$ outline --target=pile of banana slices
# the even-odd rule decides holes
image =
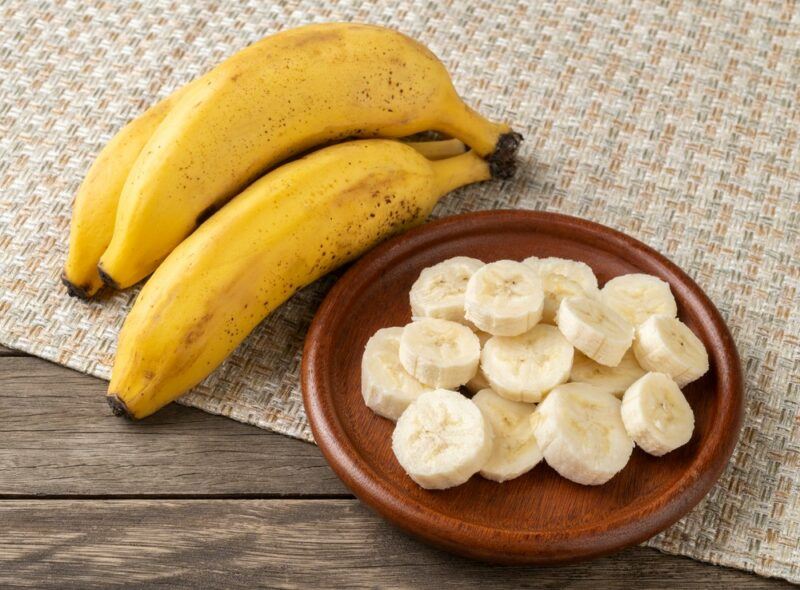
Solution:
[[[558,258],[503,260],[486,264],[474,258],[455,257],[423,270],[410,290],[411,324],[378,330],[367,342],[362,360],[362,392],[366,405],[379,415],[397,422],[391,443],[398,462],[417,485],[430,489],[444,489],[462,484],[476,473],[498,483],[521,476],[543,460],[565,478],[583,485],[602,485],[626,466],[635,444],[650,455],[661,456],[689,442],[694,428],[694,414],[680,388],[701,377],[710,368],[706,349],[698,337],[677,318],[677,306],[668,284],[655,276],[634,273],[613,278],[600,289],[594,271],[583,262]]]

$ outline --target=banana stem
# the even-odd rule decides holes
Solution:
[[[413,148],[427,158],[431,160],[436,160],[451,157],[463,153],[468,150],[465,145],[458,139],[449,139],[447,140],[423,141],[405,141],[406,145]]]
[[[453,157],[430,162],[435,174],[435,179],[438,195],[441,196],[464,185],[487,180],[492,177],[489,164],[473,151],[470,151]]]

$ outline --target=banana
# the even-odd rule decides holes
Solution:
[[[541,281],[536,273],[529,267],[519,262],[508,260],[502,260],[485,265],[474,273],[467,283],[464,301],[466,319],[479,329],[494,335],[509,336],[519,335],[531,329],[541,318],[544,299]]]
[[[556,318],[558,327],[569,342],[591,359],[605,366],[618,366],[626,351],[630,348],[634,334],[634,328],[621,316],[601,302],[585,297],[567,297],[562,300]]]
[[[190,85],[181,88],[146,111],[121,129],[100,152],[79,188],[74,201],[70,232],[68,253],[61,279],[71,296],[87,299],[93,296],[103,285],[96,265],[111,240],[120,193],[131,169],[145,144],[173,106],[189,89]]]
[[[400,338],[404,328],[393,327],[378,330],[367,343],[362,357],[361,372],[361,389],[366,405],[376,413],[391,420],[396,421],[409,404],[426,391],[431,390],[404,370],[399,359]]]
[[[667,374],[650,372],[639,379],[625,392],[621,407],[621,415],[625,428],[636,444],[646,452],[655,456],[661,456],[689,442],[694,428],[694,415],[691,407],[678,386]]]
[[[481,261],[473,258],[458,256],[441,262],[423,270],[411,288],[410,293],[410,299],[412,318],[417,319],[426,317],[442,319],[462,323],[466,323],[464,308],[464,297],[467,283],[471,276],[485,264]]]
[[[99,263],[102,279],[114,288],[126,288],[147,276],[185,238],[226,201],[269,168],[294,155],[323,144],[349,137],[401,137],[432,129],[465,142],[477,155],[487,158],[495,176],[508,176],[513,170],[513,155],[522,139],[506,125],[492,123],[461,102],[442,63],[421,44],[391,29],[345,22],[304,26],[272,35],[232,56],[203,77],[204,83],[192,88],[174,106],[148,142],[131,170],[120,197],[112,239]]]
[[[259,322],[300,288],[355,257],[384,238],[423,222],[439,198],[456,187],[490,178],[490,166],[473,152],[431,162],[400,142],[388,140],[365,140],[342,143],[320,150],[268,173],[229,203],[185,241],[162,264],[141,291],[121,330],[109,388],[109,402],[115,412],[138,418],[148,416],[195,385],[215,369]]]
[[[673,317],[677,317],[677,304],[671,292],[669,284],[655,276],[637,273],[619,276],[612,279],[606,283],[600,293],[601,300],[634,326],[638,326],[653,315],[667,315]]]
[[[646,373],[637,362],[632,350],[628,350],[622,358],[619,364],[614,367],[605,366],[595,362],[579,351],[575,352],[572,368],[569,381],[586,383],[599,388],[608,393],[621,397],[627,388]]]
[[[627,433],[621,417],[621,402],[616,397],[590,385],[581,383],[568,383],[552,390],[530,418],[535,436],[546,462],[562,476],[574,482],[585,485],[597,485],[605,483],[626,466],[633,449],[633,441]]]
[[[490,389],[482,389],[472,399],[491,426],[494,436],[492,453],[480,471],[480,476],[494,481],[501,482],[516,478],[529,471],[542,460],[542,454],[534,435],[530,418],[535,409],[535,405],[509,401],[498,395]]]
[[[568,380],[573,360],[573,348],[556,327],[545,324],[539,324],[526,333],[515,337],[492,336],[486,343],[481,354],[481,367],[493,390],[508,400],[526,402],[539,402],[554,387]]]
[[[707,352],[701,340],[684,324],[675,317],[657,315],[649,318],[636,329],[636,338],[633,344],[633,350],[637,360],[642,367],[649,371],[665,373],[675,380],[679,387],[683,387],[704,375],[709,370],[709,360]]]
[[[486,389],[491,387],[482,369],[479,365],[474,377],[465,384],[466,389],[471,393],[476,393],[483,389]],[[475,333],[479,340],[480,345],[482,350],[487,341],[493,336],[485,332],[479,331]]]
[[[564,297],[577,296],[596,298],[599,292],[597,279],[592,270],[587,264],[579,261],[554,257],[550,257],[541,259],[533,256],[522,261],[538,273],[542,282],[544,293],[544,306],[541,321],[554,324],[557,311],[561,301]]]
[[[414,482],[426,489],[445,489],[462,484],[481,469],[492,453],[493,437],[491,426],[474,403],[457,392],[440,389],[424,393],[417,398],[400,417],[392,435],[392,448],[397,460]]]
[[[456,388],[466,383],[475,376],[480,359],[480,344],[476,335],[467,327],[459,323],[433,318],[424,318],[406,325],[400,338],[399,355],[400,361],[405,370],[423,383],[436,388]]]

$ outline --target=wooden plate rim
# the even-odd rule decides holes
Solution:
[[[710,299],[688,275],[663,255],[639,241],[607,226],[563,214],[525,210],[493,210],[458,215],[431,222],[385,242],[366,254],[341,277],[328,293],[317,312],[306,336],[303,353],[301,382],[304,404],[315,440],[335,473],[358,498],[395,525],[437,546],[466,556],[499,563],[559,564],[607,554],[646,540],[674,523],[700,502],[722,473],[736,445],[743,417],[743,381],[739,357],[732,337],[723,319]],[[334,409],[320,393],[318,386],[325,355],[320,346],[330,320],[343,300],[360,291],[364,281],[382,267],[386,258],[392,258],[398,249],[413,251],[496,224],[551,234],[556,229],[572,231],[599,248],[616,254],[627,250],[635,260],[651,259],[667,271],[673,284],[681,284],[687,305],[703,311],[699,318],[707,334],[713,337],[710,347],[717,373],[718,389],[727,393],[717,406],[720,414],[709,430],[707,443],[680,479],[655,501],[635,512],[636,518],[624,512],[615,520],[568,529],[557,535],[550,531],[511,530],[491,527],[450,517],[411,500],[386,483],[356,452]]]

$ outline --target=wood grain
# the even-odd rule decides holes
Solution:
[[[513,587],[618,589],[675,587],[683,590],[727,587],[742,589],[782,588],[790,585],[723,568],[706,566],[687,559],[663,555],[651,549],[635,548],[591,563],[547,569],[490,566],[446,554],[416,542],[378,519],[355,500],[210,500],[51,501],[0,501],[0,588],[90,588],[124,584],[130,587],[247,588],[262,586],[277,588],[389,587],[396,588],[509,588]]]
[[[308,334],[303,357],[303,393],[308,417],[318,444],[336,472],[357,496],[392,522],[430,542],[454,552],[493,562],[551,564],[603,555],[646,540],[678,520],[703,498],[727,463],[737,439],[742,417],[742,379],[736,347],[718,311],[697,285],[673,263],[640,242],[604,226],[573,217],[541,212],[516,210],[473,213],[436,221],[389,241],[361,258],[337,283],[320,306]],[[360,358],[366,342],[378,328],[403,325],[411,320],[407,293],[423,268],[459,254],[488,261],[553,256],[582,260],[592,267],[601,285],[614,276],[637,272],[653,274],[670,283],[683,321],[706,343],[712,368],[704,377],[683,389],[695,413],[695,430],[690,443],[659,459],[636,449],[626,467],[603,486],[582,486],[564,479],[543,463],[518,479],[499,484],[476,476],[456,488],[433,492],[418,487],[404,472],[391,452],[392,423],[368,410],[360,393]]]
[[[351,496],[326,464],[318,449],[313,445],[192,409],[173,404],[149,419],[135,423],[113,416],[105,401],[106,383],[33,357],[9,357],[0,359],[0,495],[30,496],[39,495],[254,495],[260,497],[271,495],[313,496],[324,495]]]

